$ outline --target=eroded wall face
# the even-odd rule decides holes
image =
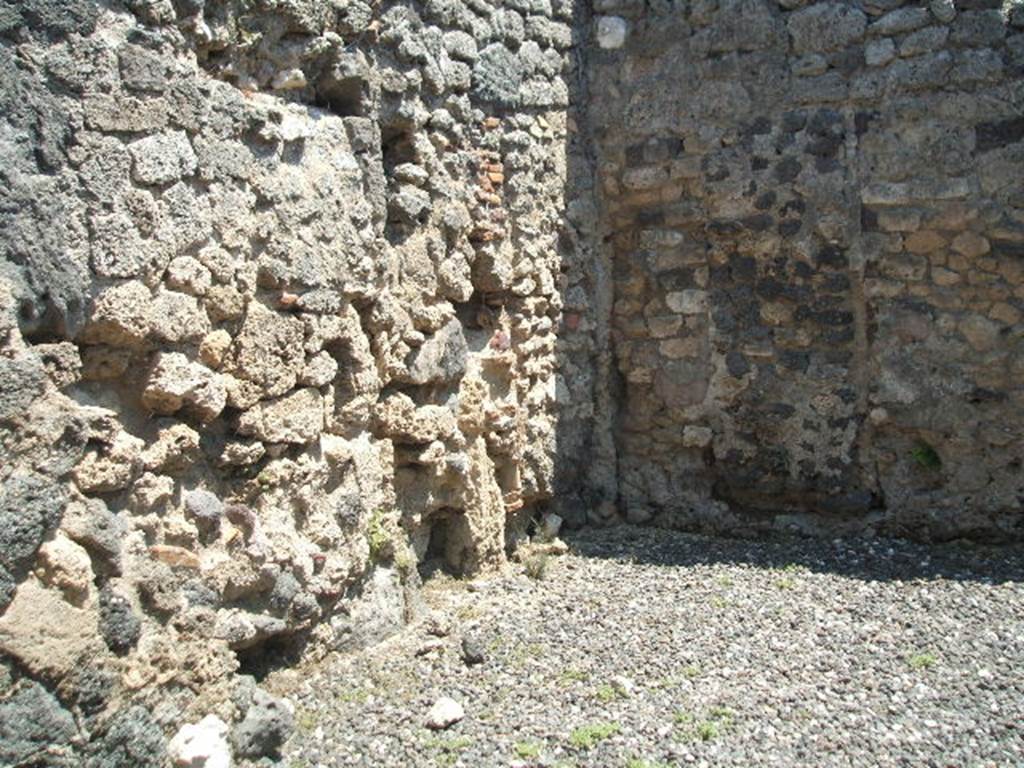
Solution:
[[[867,524],[919,536],[1020,530],[1024,486],[1021,405],[1024,251],[1024,37],[1020,4],[996,2],[809,2],[747,0],[646,5],[609,0],[594,23],[589,114],[594,131],[605,221],[614,265],[613,346],[622,392],[617,430],[621,501],[630,519],[729,528],[769,525],[828,531]]]
[[[577,83],[569,3],[532,0],[497,7],[487,3],[168,2],[99,3],[32,0],[0,6],[0,250],[0,654],[22,686],[3,717],[68,721],[73,710],[99,766],[124,738],[141,740],[132,765],[159,764],[160,731],[210,711],[234,718],[230,672],[286,648],[349,648],[379,639],[404,622],[418,569],[437,564],[461,574],[499,565],[535,512],[574,479],[563,467],[585,465],[594,383],[589,361],[594,329],[586,230],[595,216],[571,101]],[[61,728],[48,746],[77,766],[68,744],[76,730]]]

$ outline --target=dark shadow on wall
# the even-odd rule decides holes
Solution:
[[[563,223],[558,239],[562,308],[557,346],[557,446],[551,507],[571,530],[588,525],[604,526],[618,521],[618,467],[614,426],[621,387],[614,370],[610,324],[614,289],[612,257],[607,222],[602,209],[599,167],[591,121],[593,34],[593,18],[589,3],[576,3],[573,22],[575,45],[568,55],[571,65],[566,79],[569,91],[565,153],[566,158]]]

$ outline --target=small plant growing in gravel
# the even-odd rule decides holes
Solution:
[[[538,553],[529,556],[525,559],[524,564],[525,572],[528,577],[534,580],[542,580],[546,577],[549,564],[549,559],[547,555],[542,553]]]
[[[590,677],[589,673],[577,669],[571,668],[562,671],[559,676],[560,682],[567,684],[573,682],[586,682]]]
[[[786,590],[793,589],[797,584],[796,575],[807,572],[807,568],[797,563],[787,563],[776,571],[783,574],[776,582],[776,587],[781,590]]]
[[[671,768],[670,764],[661,761],[638,758],[632,758],[626,762],[626,768]]]
[[[776,587],[781,590],[789,590],[794,589],[797,583],[795,579],[789,576],[785,576],[776,580]]]
[[[579,749],[590,749],[600,742],[620,732],[621,728],[618,723],[603,722],[585,725],[575,729],[571,732],[569,740],[571,745]]]
[[[609,703],[618,699],[626,698],[626,694],[622,689],[610,684],[603,684],[596,689],[594,695],[597,699],[603,703]]]
[[[938,660],[937,656],[933,653],[929,652],[923,652],[911,655],[908,659],[909,666],[916,670],[924,670],[929,669],[937,664]]]
[[[941,459],[935,449],[927,442],[921,441],[910,451],[910,455],[921,468],[928,470],[937,470],[941,468],[942,464]]]
[[[445,738],[439,737],[432,737],[425,742],[426,747],[431,750],[439,753],[435,760],[436,764],[443,766],[453,765],[456,761],[458,754],[463,750],[469,747],[474,743],[472,738],[467,736]]]
[[[524,741],[515,743],[514,748],[516,756],[522,759],[534,759],[540,756],[541,746],[538,742],[530,742]]]
[[[710,710],[705,718],[699,720],[693,715],[684,711],[677,712],[675,716],[676,725],[680,727],[679,738],[689,741],[711,741],[721,737],[733,724],[733,712],[727,708],[721,707],[715,707]]]
[[[318,718],[315,712],[308,710],[300,709],[297,714],[295,720],[297,728],[300,732],[308,733],[314,730],[318,723]]]

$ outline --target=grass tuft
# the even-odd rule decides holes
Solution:
[[[570,735],[569,741],[572,746],[578,749],[591,749],[600,742],[620,732],[621,728],[619,723],[603,722],[590,724],[574,729]]]

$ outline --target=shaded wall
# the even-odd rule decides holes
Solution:
[[[622,393],[617,426],[621,507],[629,519],[734,529],[768,526],[828,531],[868,525],[918,536],[1020,532],[1023,491],[1021,402],[1024,208],[1020,179],[1024,161],[1024,18],[1018,4],[997,2],[806,2],[758,0],[643,4],[606,1],[592,29],[589,114],[595,137],[605,225],[614,264],[613,346]]]

